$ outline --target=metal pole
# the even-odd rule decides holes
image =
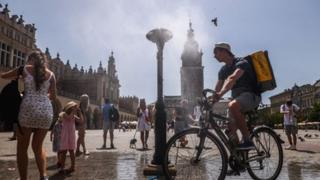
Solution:
[[[163,50],[165,42],[172,38],[172,33],[165,29],[154,29],[149,32],[146,36],[152,42],[156,43],[158,51],[157,54],[157,91],[156,114],[154,131],[155,135],[155,149],[153,159],[148,167],[144,169],[144,175],[162,175],[162,164],[164,159],[164,155],[166,143],[166,118],[165,107],[163,99]]]
[[[165,106],[163,100],[163,51],[164,43],[160,41],[161,42],[157,42],[158,51],[157,54],[158,67],[157,68],[157,80],[158,96],[156,106],[156,110],[155,131],[155,152],[153,157],[152,164],[157,165],[161,165],[164,159],[164,154],[166,142],[166,119]]]

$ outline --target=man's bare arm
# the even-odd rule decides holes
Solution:
[[[222,89],[224,81],[222,80],[218,80],[215,86],[215,91],[218,92]]]
[[[217,94],[220,98],[221,97],[231,89],[232,89],[232,88],[238,79],[244,74],[244,70],[243,70],[239,68],[237,68],[225,81],[221,90],[217,92]]]

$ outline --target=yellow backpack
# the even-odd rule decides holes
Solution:
[[[265,92],[266,91],[275,89],[277,87],[275,79],[270,61],[268,56],[268,52],[266,51],[258,51],[244,58],[252,65],[252,66],[255,72],[257,84],[257,91],[261,93]]]

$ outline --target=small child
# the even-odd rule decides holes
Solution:
[[[59,117],[58,120],[54,126],[50,134],[50,141],[52,141],[52,144],[53,152],[56,152],[57,154],[57,164],[56,164],[58,168],[60,168],[62,163],[61,162],[62,154],[60,150],[61,139],[62,123],[62,117]]]
[[[62,117],[62,120],[61,142],[60,149],[62,153],[61,166],[61,172],[65,172],[65,170],[64,170],[66,155],[68,151],[70,156],[71,162],[71,166],[66,172],[69,173],[73,172],[75,169],[75,154],[74,152],[76,148],[76,134],[75,122],[79,123],[83,123],[83,118],[79,108],[75,102],[71,101],[71,102],[67,103],[63,110],[63,112],[58,115]]]

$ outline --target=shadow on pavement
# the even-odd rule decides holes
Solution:
[[[114,148],[109,147],[107,148],[96,148],[96,150],[116,150],[118,148],[114,147]]]
[[[151,149],[147,148],[149,149],[143,148],[136,148],[137,151],[148,151],[153,150]]]
[[[62,180],[68,178],[72,176],[72,174],[65,174],[57,172],[57,173],[54,174],[49,177],[49,180]]]
[[[298,149],[294,151],[301,152],[312,154],[316,154],[316,152],[309,150],[301,150]]]
[[[58,169],[57,165],[51,165],[47,167],[47,170],[54,170]]]
[[[9,157],[16,156],[16,154],[3,154],[5,155],[1,155],[0,157]]]

